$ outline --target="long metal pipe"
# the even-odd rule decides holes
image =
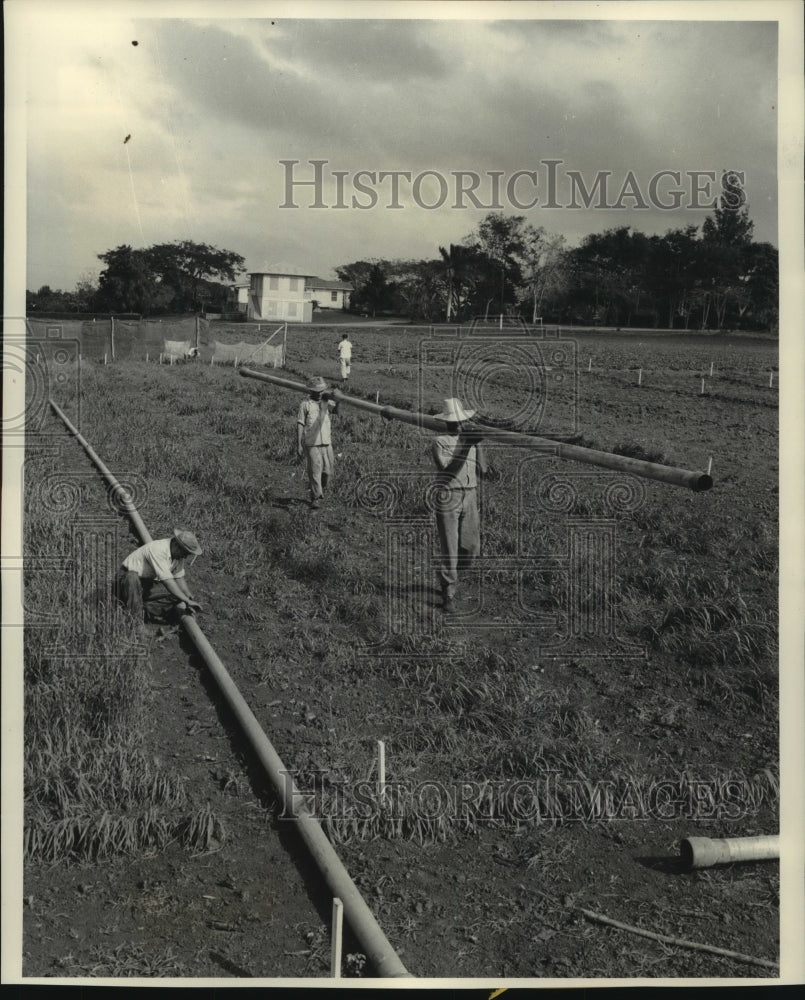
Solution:
[[[689,868],[704,868],[719,864],[780,858],[779,835],[769,835],[728,839],[722,838],[689,837],[682,840],[680,846],[681,859]]]
[[[368,959],[381,977],[410,977],[409,973],[392,947],[315,817],[305,807],[296,784],[226,669],[212,647],[192,614],[182,614],[181,623],[216,680],[218,686],[236,717],[284,806],[284,813],[293,817],[302,837],[334,896],[342,900],[345,914]],[[152,537],[124,489],[89,444],[54,401],[50,400],[52,408],[81,445],[117,495],[144,542],[152,541]]]
[[[713,487],[713,480],[708,474],[640,460],[524,433],[490,427],[482,423],[470,421],[464,425],[480,432],[486,441],[504,443],[522,447],[540,446],[552,450],[559,458],[608,468],[665,483],[684,487],[697,492],[707,491]],[[331,393],[334,400],[380,416],[441,433],[447,430],[447,422],[438,417],[378,404],[331,389]],[[241,367],[238,372],[242,377],[252,378],[305,394],[310,391],[306,385],[291,380]]]

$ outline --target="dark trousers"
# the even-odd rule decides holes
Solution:
[[[137,573],[121,567],[116,575],[115,588],[116,597],[125,608],[137,619],[142,619],[144,612],[144,603],[149,600],[154,581],[141,579]]]

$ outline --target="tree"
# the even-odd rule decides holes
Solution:
[[[363,290],[369,278],[372,268],[378,263],[375,259],[357,261],[352,263],[338,266],[334,269],[336,274],[340,281],[353,285],[353,291],[350,297],[350,310],[357,312],[362,311]]]
[[[566,257],[567,253],[565,237],[561,235],[547,234],[543,227],[534,227],[529,225],[524,227],[521,233],[523,247],[520,258],[523,281],[522,285],[523,299],[530,298],[532,305],[532,323],[535,323],[542,310],[543,299],[547,296],[561,291],[567,282]]]
[[[390,296],[393,291],[393,287],[387,280],[384,269],[378,264],[372,264],[367,280],[362,289],[361,299],[367,309],[373,317],[380,311],[388,307]]]
[[[748,249],[748,265],[746,279],[746,292],[748,299],[748,310],[755,324],[769,328],[776,328],[779,314],[779,262],[777,249],[771,244],[765,242],[751,245]]]
[[[185,312],[198,310],[217,293],[223,298],[223,287],[209,280],[215,278],[233,281],[238,273],[244,269],[244,260],[240,255],[204,244],[183,241],[174,243],[158,244],[146,249],[134,249],[126,244],[97,255],[106,266],[100,275],[98,291],[93,300],[93,308],[112,311],[131,311],[145,314],[161,311]]]
[[[501,314],[505,311],[507,276],[511,287],[519,283],[520,271],[517,257],[523,253],[522,227],[525,222],[525,216],[508,216],[494,212],[488,214],[479,225],[476,235],[477,246],[490,260],[495,262],[499,277],[500,310]]]
[[[655,309],[655,326],[663,316],[667,328],[674,328],[676,317],[683,317],[687,329],[693,302],[692,294],[695,286],[698,257],[697,227],[692,224],[681,229],[672,230],[661,236],[654,236],[649,239],[649,249],[645,272],[645,290]]]
[[[96,256],[107,266],[100,273],[98,290],[92,302],[92,308],[97,311],[134,312],[144,314],[166,307],[172,297],[170,289],[161,287],[149,264],[145,251],[133,249],[130,245],[121,245]]]
[[[237,275],[244,270],[244,259],[239,254],[204,244],[187,241],[153,245],[145,251],[147,264],[160,283],[171,287],[174,292],[170,305],[172,310],[178,312],[201,310],[212,297],[215,289],[209,285],[213,279],[229,281],[234,281]]]
[[[722,177],[722,193],[712,215],[704,220],[699,248],[700,270],[698,296],[702,309],[702,329],[706,329],[711,308],[715,306],[716,324],[719,329],[725,327],[728,310],[731,303],[738,311],[748,277],[751,255],[753,223],[749,218],[747,209],[742,200],[736,203],[730,181],[735,172],[725,171]]]
[[[98,290],[93,274],[86,272],[81,276],[76,284],[73,295],[76,311],[81,312],[86,312],[90,311],[92,301]]]

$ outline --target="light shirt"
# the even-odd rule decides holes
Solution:
[[[343,340],[339,342],[338,349],[341,360],[351,360],[351,342],[348,340]]]
[[[171,538],[164,538],[147,543],[134,551],[123,561],[123,566],[126,570],[136,572],[140,578],[161,581],[172,578],[177,579],[185,576],[184,559],[172,560],[170,550]]]
[[[475,445],[472,445],[467,454],[467,458],[458,471],[451,479],[448,488],[476,488],[477,484],[476,475],[476,468],[477,458]],[[433,456],[437,466],[440,470],[444,470],[450,463],[457,448],[459,439],[458,435],[440,435],[435,438],[433,445]]]
[[[309,447],[331,444],[331,433],[330,410],[335,408],[335,401],[328,401],[324,406],[318,401],[310,399],[304,399],[299,407],[297,423],[303,425],[304,429],[303,438],[304,446]]]

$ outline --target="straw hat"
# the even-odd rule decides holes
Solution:
[[[328,388],[327,384],[321,376],[313,376],[307,380],[307,386],[309,390],[321,392],[326,391]]]
[[[460,400],[453,398],[444,399],[444,411],[436,415],[439,418],[451,423],[459,423],[471,419],[477,411],[475,410],[465,410]]]
[[[196,537],[192,532],[175,528],[173,533],[175,538],[186,552],[196,556],[202,554],[202,550]]]

